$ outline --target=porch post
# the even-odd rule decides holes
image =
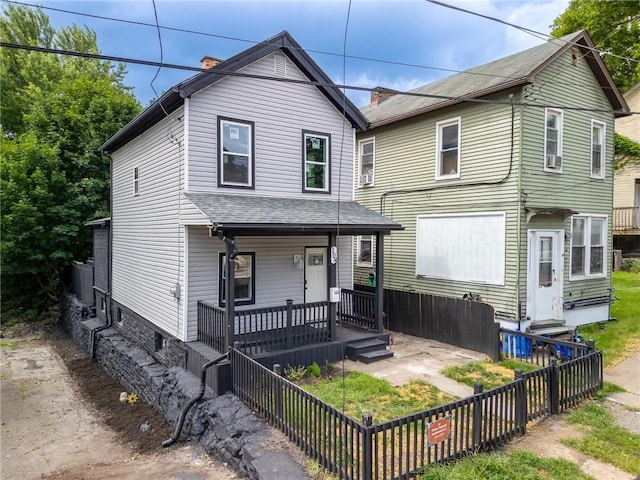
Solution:
[[[376,233],[376,258],[375,273],[376,277],[375,294],[375,321],[377,333],[383,333],[384,329],[383,322],[383,308],[384,292],[383,283],[384,245],[384,233],[380,231]]]
[[[225,341],[228,351],[234,343],[234,336],[235,292],[235,266],[234,259],[232,258],[235,253],[234,244],[234,234],[227,234],[225,244],[226,247],[225,258],[226,283],[225,288],[226,293],[225,306],[225,311],[227,324]]]
[[[329,250],[328,281],[329,289],[333,287],[337,286],[337,258],[334,264],[332,260],[332,252],[337,243],[336,233],[330,231],[329,236]],[[337,318],[337,303],[329,302],[328,323],[328,339],[329,341],[333,340],[335,326]]]

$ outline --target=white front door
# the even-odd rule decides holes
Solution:
[[[327,267],[328,259],[326,247],[307,247],[305,250],[305,303],[324,301],[328,300],[327,278],[328,274]]]
[[[562,320],[563,291],[563,272],[564,230],[529,230],[528,239],[527,310],[527,317],[531,320]]]

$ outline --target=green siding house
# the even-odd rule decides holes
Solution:
[[[630,109],[611,79],[588,34],[582,31],[414,89],[409,96],[382,89],[373,92],[371,104],[361,110],[371,123],[368,130],[358,134],[355,172],[356,200],[406,226],[385,241],[385,289],[478,299],[495,307],[496,321],[509,328],[559,324],[573,326],[608,320],[611,292],[614,118],[627,115]],[[367,284],[374,266],[373,241],[366,235],[357,240],[354,283]]]

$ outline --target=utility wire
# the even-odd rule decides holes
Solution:
[[[163,47],[161,33],[159,25],[156,5],[155,0],[152,0],[154,14],[157,30],[158,39],[159,43],[160,55],[160,64],[164,63],[163,62]],[[153,78],[150,83],[151,88],[156,98],[159,98],[158,94],[154,86],[154,83],[158,76],[163,66],[159,65]],[[165,117],[169,115],[163,106],[161,101],[159,101],[159,105],[165,114]]]
[[[74,15],[134,25],[156,28],[183,33],[198,35],[253,44],[269,44],[269,42],[259,41],[181,28],[157,25],[144,22],[104,16],[46,6],[42,6],[14,0],[1,0],[2,2],[49,10]],[[513,79],[516,77],[505,76],[493,73],[477,72],[409,63],[351,55],[346,55],[346,58],[357,60],[407,67],[461,74],[495,78]],[[495,19],[495,20],[510,26],[517,28],[545,41],[549,39],[549,35],[536,32],[532,30]],[[308,49],[303,49],[307,52],[331,56],[337,56],[342,57],[342,53],[329,52],[320,50]],[[580,86],[579,84],[562,82],[555,82],[555,84],[560,85]],[[590,49],[597,52],[605,54],[607,53],[596,49]],[[633,61],[637,61],[628,57],[620,57]],[[466,11],[452,6],[457,10]],[[485,17],[492,20],[494,17]],[[439,2],[431,2],[439,4]]]
[[[548,38],[550,37],[554,43],[558,41],[588,49],[595,53],[603,55],[608,55],[617,58],[636,63],[640,63],[640,60],[611,53],[582,45],[556,37],[508,22],[501,19],[469,10],[437,0],[424,0],[427,2],[440,6],[476,16],[514,28],[539,38],[543,37]]]
[[[379,87],[365,87],[308,80],[269,76],[235,71],[228,71],[216,69],[208,70],[197,67],[151,61],[122,57],[65,50],[4,42],[0,41],[0,47],[43,53],[70,56],[109,61],[135,64],[196,72],[202,72],[217,75],[232,76],[279,82],[309,85],[326,88],[355,90],[368,92],[379,91]],[[507,100],[503,101],[471,97],[472,92],[462,96],[452,96],[422,93],[413,91],[401,91],[390,89],[383,89],[383,91],[397,95],[437,99],[456,102],[502,105],[512,105],[539,108],[552,108],[576,111],[610,113],[612,110],[574,106],[551,104],[545,104],[525,102],[513,103]],[[613,113],[630,114],[640,114],[640,112],[614,110]]]

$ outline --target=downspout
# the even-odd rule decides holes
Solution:
[[[113,231],[112,227],[113,219],[112,215],[113,183],[113,160],[110,155],[103,151],[101,152],[109,158],[110,166],[109,202],[109,218],[108,257],[108,288],[106,293],[105,291],[106,315],[107,323],[90,331],[89,348],[90,346],[90,357],[95,360],[95,355],[97,339],[96,333],[98,333],[111,327],[113,323],[111,303],[112,273],[112,239]]]
[[[523,108],[521,104],[519,107],[519,130],[518,134],[519,142],[518,162],[517,173],[517,193],[518,197],[517,208],[517,253],[516,257],[517,265],[516,288],[516,319],[518,323],[518,331],[521,331],[521,316],[522,312],[521,303],[521,263],[522,231],[522,220],[524,201],[522,190],[522,173],[523,163],[522,159],[523,139],[523,118],[522,120]],[[513,104],[513,96],[511,96],[512,108],[512,125],[511,146],[512,158],[514,147],[514,132],[515,112]]]
[[[209,368],[217,364],[229,355],[229,350],[228,352],[213,360],[205,364],[202,368],[200,378],[201,381],[199,390],[197,395],[190,400],[183,408],[177,425],[172,437],[162,442],[162,447],[168,447],[174,444],[179,439],[187,414],[193,405],[194,405],[203,398],[206,387],[206,373]]]

